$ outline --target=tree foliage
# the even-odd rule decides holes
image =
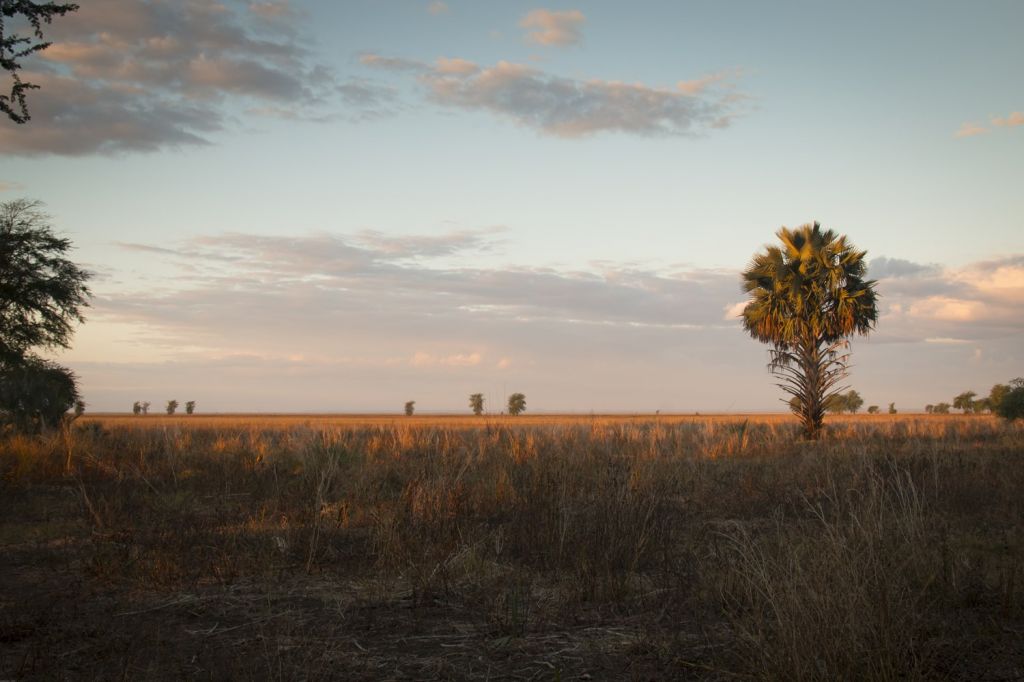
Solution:
[[[851,390],[845,393],[837,393],[830,396],[825,400],[825,409],[834,414],[840,414],[846,412],[853,414],[857,413],[864,403],[863,399],[857,391]],[[791,399],[791,406],[794,404]]]
[[[819,435],[828,398],[842,391],[840,382],[847,376],[849,337],[855,334],[868,335],[878,318],[875,282],[866,279],[865,251],[859,251],[844,237],[815,223],[792,229],[783,227],[776,233],[782,245],[768,247],[756,254],[743,275],[743,289],[751,297],[742,313],[743,328],[755,339],[771,345],[769,369],[780,379],[779,387],[795,400],[794,411],[801,420],[806,438],[815,438]]]
[[[941,402],[933,406],[933,414],[949,414],[950,410],[950,403]]]
[[[415,406],[415,401],[407,401],[404,406],[404,412],[406,416],[411,416],[414,414]]]
[[[974,411],[974,399],[977,394],[973,391],[966,391],[954,397],[952,405],[955,409],[959,409],[966,414]]]
[[[1001,397],[998,406],[994,408],[994,412],[1001,417],[1009,421],[1013,421],[1020,418],[1024,418],[1024,378],[1017,378],[1009,382],[1008,390]]]
[[[179,405],[178,401],[172,399],[167,402],[166,407],[166,415],[174,415]]]
[[[898,412],[894,402],[890,402],[888,408],[888,414],[893,415],[897,414]]]
[[[84,321],[82,309],[88,306],[89,290],[86,284],[91,274],[64,257],[71,248],[70,240],[57,236],[50,225],[48,216],[41,212],[39,202],[17,200],[0,204],[0,362],[15,363],[22,361],[33,347],[56,348],[69,346],[74,323]]]
[[[54,363],[36,358],[29,358],[23,362],[4,365],[0,373],[0,416],[17,430],[24,433],[36,434],[46,429],[59,427],[67,412],[81,404],[81,414],[84,410],[84,404],[80,399],[75,375],[69,370]]]
[[[483,413],[484,407],[484,397],[482,393],[474,393],[469,396],[469,406],[472,410],[473,414],[479,416]]]
[[[45,42],[42,30],[43,23],[50,24],[55,16],[63,16],[78,9],[78,5],[73,3],[37,2],[29,0],[0,0],[0,68],[9,73],[12,80],[10,95],[0,94],[0,112],[6,114],[9,119],[19,124],[26,123],[30,118],[27,107],[26,98],[26,91],[40,87],[32,83],[22,81],[17,73],[21,68],[21,59],[47,48],[51,43]],[[25,36],[9,32],[10,20],[19,16],[31,26],[31,36]]]
[[[38,202],[17,200],[0,204],[0,412],[5,420],[19,430],[35,433],[60,424],[66,412],[80,402],[75,375],[69,370],[35,356],[32,351],[37,348],[68,348],[75,323],[83,321],[81,310],[88,305],[89,290],[85,284],[91,275],[64,257],[71,245],[69,240],[56,236]]]
[[[514,393],[510,395],[509,394],[507,407],[509,415],[518,416],[526,410],[526,399],[524,394],[520,393]]]
[[[868,414],[878,414],[879,412],[879,406],[875,405],[870,405],[867,410]]]
[[[186,408],[186,415],[190,415],[194,414],[196,403],[197,402],[193,400],[191,400],[186,402],[185,406]]]

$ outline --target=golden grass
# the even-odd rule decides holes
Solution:
[[[74,677],[358,679],[574,678],[941,679],[1007,678],[1022,674],[1024,607],[1024,428],[985,416],[879,415],[828,418],[822,441],[800,442],[797,421],[782,415],[524,415],[516,418],[451,415],[277,415],[91,416],[65,434],[0,440],[0,677]]]

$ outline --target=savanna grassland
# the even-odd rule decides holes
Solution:
[[[904,679],[1009,680],[1024,677],[1024,426],[985,416],[884,416],[829,418],[821,441],[800,441],[797,422],[784,417],[299,417],[293,416],[91,417],[49,436],[0,438],[0,679],[776,679]]]

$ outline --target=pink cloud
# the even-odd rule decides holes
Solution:
[[[561,11],[552,11],[545,9],[537,9],[528,13],[520,22],[520,27],[528,29],[527,40],[541,45],[552,46],[565,46],[579,43],[582,38],[581,30],[586,18],[579,10]]]

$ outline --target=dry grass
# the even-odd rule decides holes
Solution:
[[[92,416],[70,433],[39,439],[7,437],[0,446],[0,678],[571,679],[757,678],[765,679],[1018,679],[1024,673],[1024,429],[985,417],[877,415],[829,420],[825,440],[801,443],[795,421],[778,416],[522,416],[517,418],[444,416]]]

